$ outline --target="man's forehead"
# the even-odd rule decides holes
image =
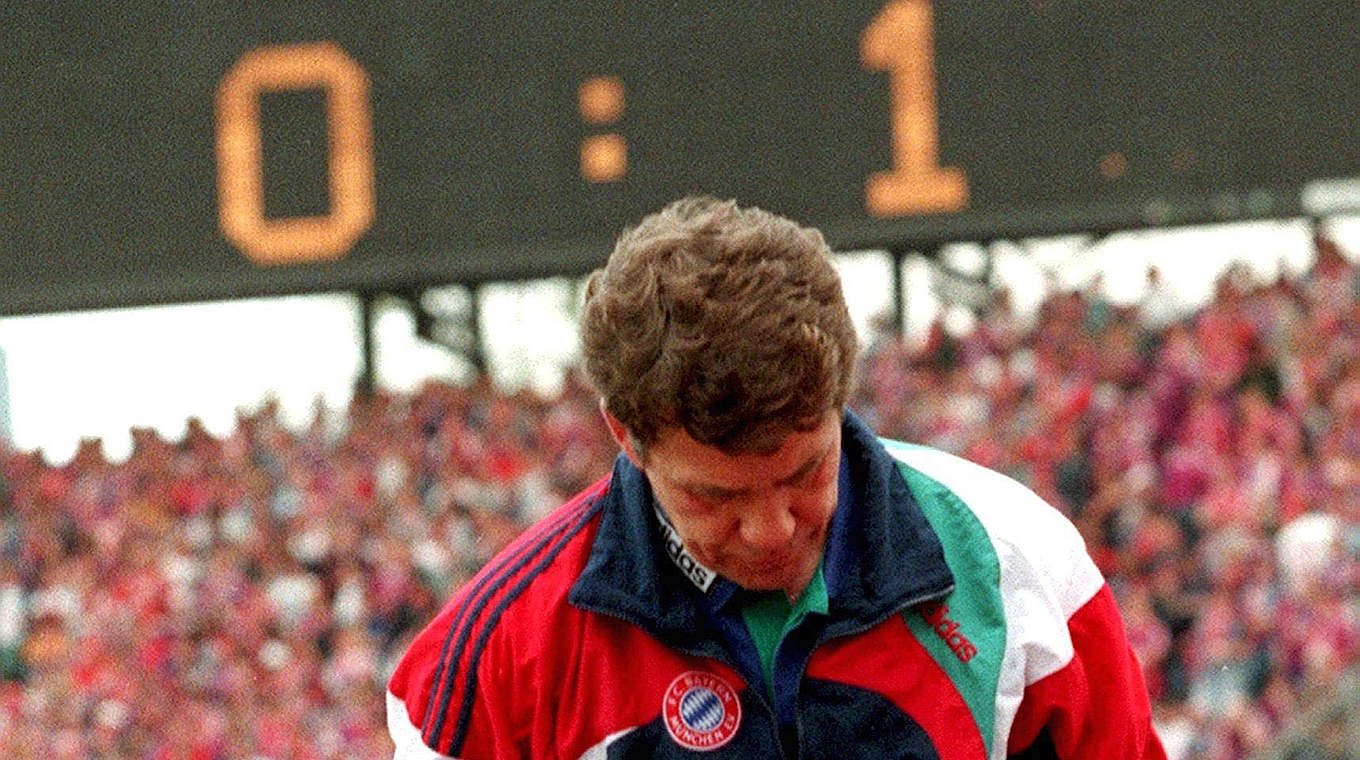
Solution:
[[[702,444],[680,428],[667,430],[649,449],[650,464],[681,485],[715,489],[740,490],[752,477],[783,479],[821,461],[839,442],[840,419],[829,414],[822,422],[810,430],[794,430],[784,436],[772,451],[765,453],[729,453],[719,448]]]

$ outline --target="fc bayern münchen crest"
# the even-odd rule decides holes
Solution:
[[[741,706],[735,690],[723,678],[708,672],[690,671],[682,674],[672,681],[663,698],[662,714],[665,725],[671,737],[683,747],[697,751],[714,750],[728,743],[735,735],[741,721]]]

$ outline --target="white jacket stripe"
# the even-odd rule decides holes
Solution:
[[[1005,759],[1008,736],[1026,687],[1062,669],[1075,655],[1066,621],[1101,589],[1105,581],[1088,555],[1083,539],[1069,520],[1026,487],[1011,478],[942,451],[884,441],[893,457],[946,486],[974,513],[989,536],[1000,565],[1000,582],[1007,632],[997,688],[991,757],[995,760]]]

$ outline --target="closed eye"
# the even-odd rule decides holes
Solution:
[[[824,463],[834,447],[830,447],[818,456],[812,458],[793,473],[781,480],[775,485],[784,486],[799,484],[808,480],[819,468]]]

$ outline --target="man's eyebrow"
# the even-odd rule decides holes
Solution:
[[[749,489],[732,489],[716,485],[693,483],[695,484],[681,483],[681,485],[684,489],[702,496],[713,498],[730,498],[743,495],[749,492]]]

